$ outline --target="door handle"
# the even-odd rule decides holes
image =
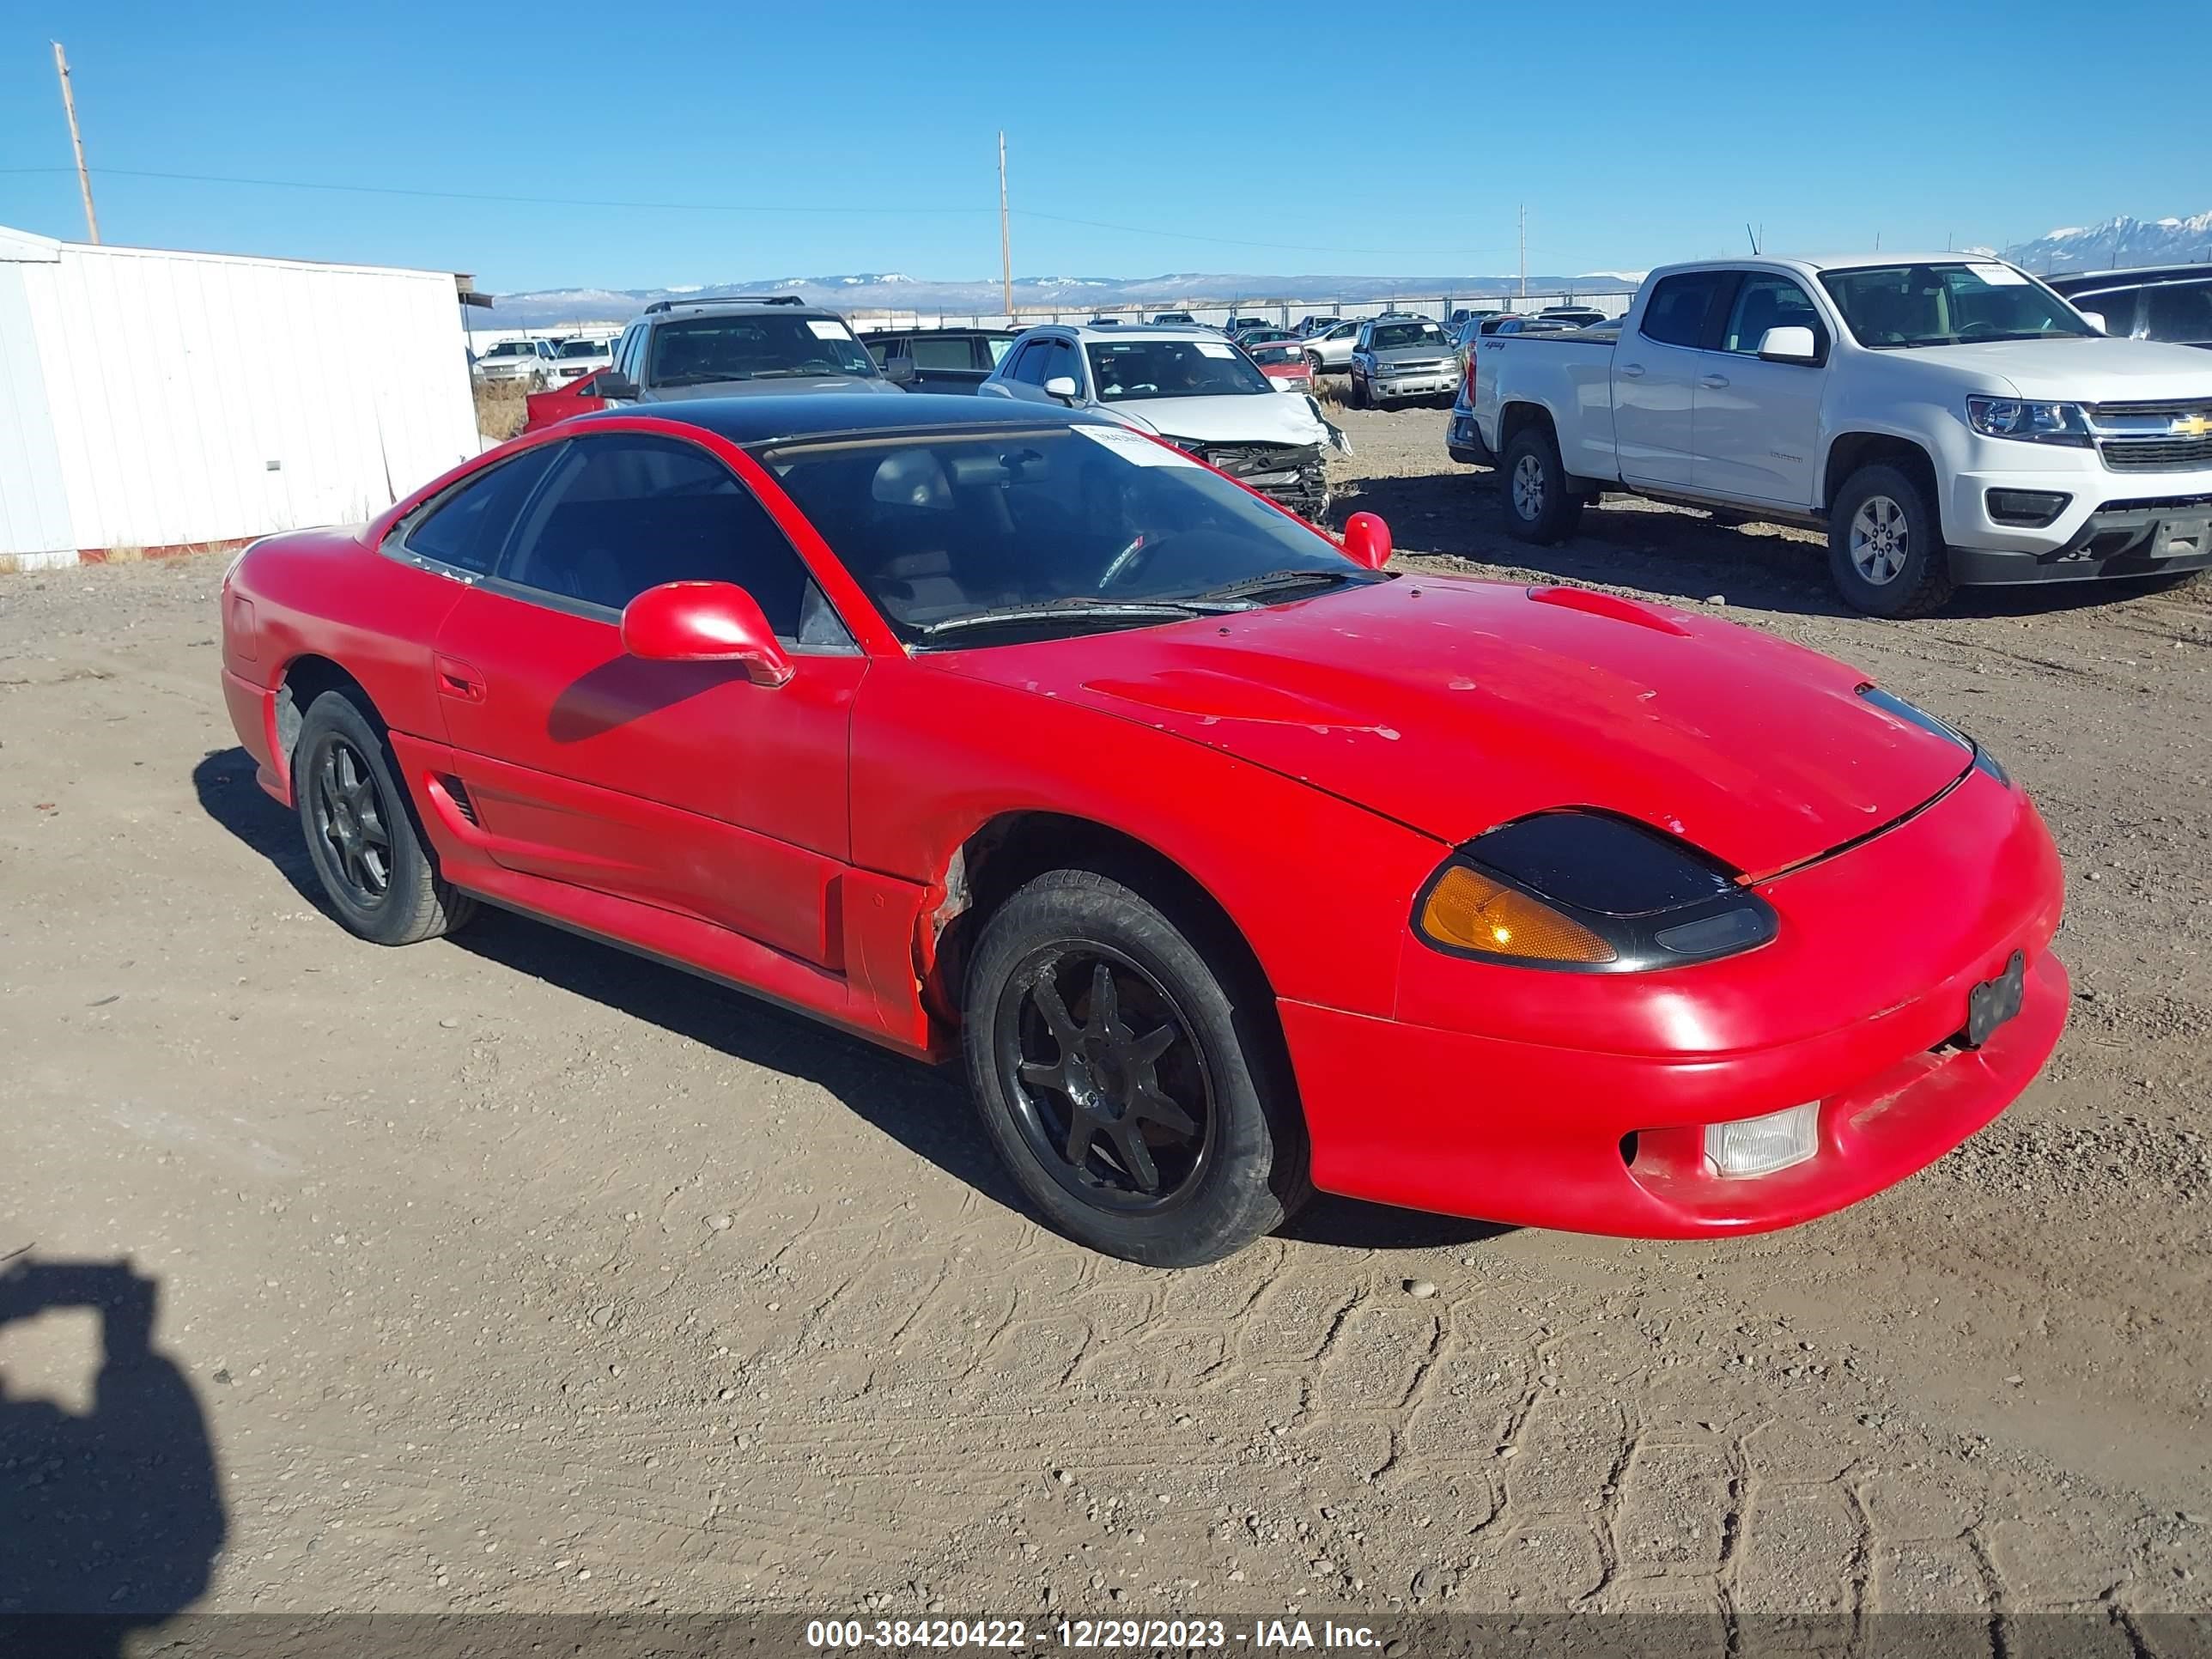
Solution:
[[[1703,387],[1708,389],[1720,389],[1727,386],[1730,383],[1726,376],[1717,374],[1709,374],[1701,376],[1698,384]]]
[[[442,654],[434,656],[434,665],[439,696],[470,703],[481,703],[485,700],[486,688],[483,676],[473,666],[460,659]]]
[[[1634,379],[1642,377],[1645,372],[1644,365],[1634,363],[1621,365],[1619,371],[1624,378]]]

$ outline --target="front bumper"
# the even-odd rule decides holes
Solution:
[[[1934,1161],[1986,1124],[2027,1086],[2057,1042],[2069,1003],[2066,971],[2049,947],[2063,897],[2056,848],[2026,798],[1978,772],[1906,823],[1848,852],[1759,885],[1784,923],[1773,943],[1739,957],[1648,975],[1571,975],[1449,961],[1407,939],[1392,1020],[1285,999],[1278,1003],[1310,1133],[1314,1184],[1335,1194],[1493,1221],[1631,1237],[1689,1237],[1761,1231],[1797,1224],[1858,1201]],[[1818,1102],[1819,1152],[1809,1161],[1765,1176],[1723,1179],[1703,1164],[1703,1127],[1775,1112]],[[1978,1049],[1960,1046],[1973,988],[2001,975],[2016,950],[2027,965],[2021,1010]]]
[[[1323,466],[1322,445],[1205,444],[1177,439],[1170,439],[1194,456],[1307,520],[1316,520],[1327,507],[1329,494]]]
[[[1967,466],[1953,474],[1942,507],[1943,536],[1952,550],[1952,574],[1962,583],[2074,580],[2191,569],[2212,565],[2212,467],[2165,471],[2114,469],[2092,451],[1987,441],[1977,445]],[[2043,526],[2004,522],[1992,512],[1992,492],[2063,495],[2065,505]]]
[[[1448,368],[1437,370],[1401,374],[1377,371],[1368,377],[1370,396],[1378,399],[1392,399],[1455,394],[1459,389],[1461,376]]]
[[[2057,522],[2075,524],[2071,533],[2057,545],[2033,551],[1953,546],[1950,562],[1954,579],[1968,585],[2075,580],[2155,574],[2212,568],[2212,494],[2193,495],[2115,495],[2088,505],[2072,502]]]

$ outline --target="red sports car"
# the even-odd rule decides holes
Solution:
[[[1746,1232],[1804,1221],[1887,1186],[1973,1133],[2023,1088],[2055,1044],[2069,995],[2051,943],[2063,896],[2055,848],[2030,800],[1972,741],[1843,665],[1761,633],[1595,592],[1384,572],[1388,531],[1358,514],[1343,546],[1178,451],[1091,414],[963,398],[823,396],[702,401],[568,420],[476,459],[362,528],[282,534],[245,552],[223,586],[224,691],[264,788],[295,809],[333,914],[366,939],[403,945],[453,929],[485,900],[673,961],[924,1060],[964,1060],[984,1127],[1039,1212],[1097,1249],[1158,1265],[1214,1260],[1279,1224],[1312,1189],[1540,1226],[1670,1238]]]

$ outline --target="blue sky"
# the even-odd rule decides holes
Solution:
[[[106,240],[471,270],[493,291],[572,285],[640,286],[870,270],[969,279],[998,273],[994,131],[1008,132],[1017,274],[1142,276],[1164,271],[1478,276],[1515,269],[1516,207],[1528,204],[1529,270],[1566,275],[1741,248],[1747,219],[1773,250],[2012,241],[2115,214],[2189,214],[2212,207],[2212,172],[2194,141],[2212,49],[2212,7],[1989,0],[1644,4],[1186,7],[575,3],[446,5],[11,0],[0,23],[0,222],[73,239],[83,234],[48,39],[67,46]],[[197,181],[156,173],[647,205],[563,205]]]

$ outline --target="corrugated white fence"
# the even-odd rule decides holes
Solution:
[[[479,448],[453,278],[446,273],[64,243],[0,228],[0,554],[19,568],[64,565],[124,550],[161,550],[240,539],[283,529],[364,519]]]

